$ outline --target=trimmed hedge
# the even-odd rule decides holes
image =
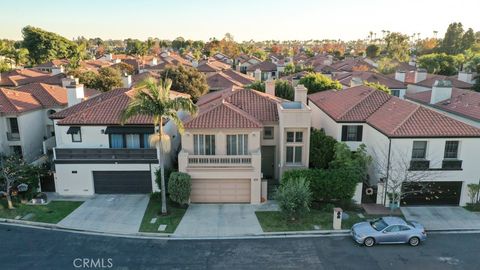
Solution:
[[[168,183],[169,196],[171,200],[181,205],[186,205],[189,201],[191,190],[191,178],[189,174],[180,172],[171,172]]]
[[[317,169],[302,169],[286,171],[282,177],[282,184],[301,178],[305,178],[310,183],[310,187],[313,194],[313,200],[325,202],[340,201],[350,200],[354,195],[357,183],[361,181],[358,175],[344,168],[342,169],[331,169],[327,170]]]

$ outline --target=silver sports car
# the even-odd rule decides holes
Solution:
[[[419,223],[412,221],[406,221],[398,217],[384,217],[370,221],[357,223],[351,228],[351,234],[355,241],[360,244],[364,244],[365,246],[370,247],[376,244],[401,243],[407,243],[413,246],[417,246],[421,241],[425,241],[427,237],[424,227]]]

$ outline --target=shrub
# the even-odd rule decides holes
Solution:
[[[335,169],[324,170],[320,169],[301,169],[297,170],[291,170],[284,173],[282,177],[282,186],[298,178],[304,178],[310,183],[310,187],[312,192],[313,200],[318,201],[329,202],[345,200],[350,200],[354,195],[356,186],[360,178],[349,170]]]
[[[170,174],[168,185],[169,195],[171,200],[181,205],[186,205],[189,201],[191,189],[191,178],[189,174],[178,172],[174,172]]]
[[[150,194],[150,198],[154,200],[161,200],[161,192],[153,192]]]
[[[284,216],[289,220],[293,221],[297,220],[302,217],[305,213],[309,211],[311,202],[312,194],[309,187],[309,182],[303,177],[292,179],[291,180],[280,186],[276,192],[275,197],[279,205],[281,211]]]
[[[480,192],[480,184],[473,184],[473,183],[467,185],[468,189],[468,194],[470,198],[470,203],[473,204],[477,203],[479,202]]]
[[[322,74],[318,73],[313,73],[313,72],[306,75],[300,79],[299,84],[303,84],[308,90],[308,94],[312,94],[321,91],[333,89],[338,89],[338,90],[342,89],[342,85],[337,81],[330,78]]]
[[[169,191],[168,186],[169,178],[171,174],[172,173],[177,171],[176,169],[170,168],[165,168],[164,171],[165,183],[167,195]],[[160,182],[161,172],[159,168],[156,172],[156,177],[155,181],[157,185],[158,189],[162,190],[161,189],[161,180]]]
[[[324,130],[312,129],[310,137],[310,167],[323,169],[327,169],[329,164],[334,158],[336,140],[332,137],[325,134]]]

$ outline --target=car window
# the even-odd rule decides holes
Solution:
[[[384,229],[389,225],[382,220],[384,219],[377,219],[375,220],[370,222],[371,225],[375,230],[380,231],[384,230]]]
[[[404,225],[400,226],[400,230],[402,231],[406,231],[410,230],[410,227],[406,226],[402,226]]]
[[[384,231],[389,232],[398,232],[400,231],[400,227],[396,225],[394,225],[389,227]]]

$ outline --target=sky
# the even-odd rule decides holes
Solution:
[[[442,37],[450,22],[462,22],[465,29],[470,28],[480,32],[480,20],[478,16],[480,0],[395,0],[315,0],[196,0],[18,0],[12,1],[0,0],[0,38],[22,39],[21,30],[26,24],[39,27],[62,35],[70,39],[82,36],[89,38],[115,39],[136,38],[144,40],[150,37],[157,37],[161,39],[173,39],[182,35],[185,39],[206,40],[212,37],[221,38],[227,33],[231,33],[237,41],[252,40],[282,40],[339,39],[348,40],[365,39],[370,31],[377,33],[377,37],[382,37],[382,30],[401,32],[406,34],[421,33],[420,37],[432,37],[434,29],[439,32],[438,36]]]

